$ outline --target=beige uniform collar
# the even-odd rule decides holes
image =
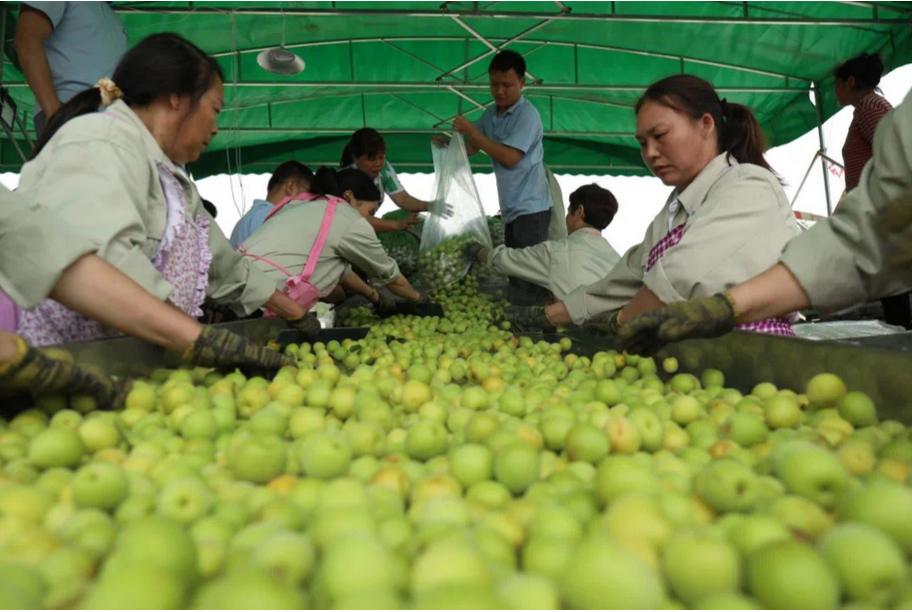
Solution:
[[[601,237],[601,233],[593,227],[582,227],[567,236],[576,236],[577,238],[581,238],[585,236],[596,236]]]
[[[141,136],[147,155],[154,160],[161,163],[178,176],[185,176],[184,171],[177,167],[162,150],[146,126],[138,116],[132,110],[128,105],[121,100],[117,100],[108,107],[104,112],[128,123],[137,129]]]
[[[684,191],[679,193],[675,190],[672,194],[671,199],[677,199],[687,212],[688,216],[692,216],[696,209],[703,203],[712,187],[718,180],[727,166],[738,166],[738,161],[726,152],[715,157],[697,176]]]

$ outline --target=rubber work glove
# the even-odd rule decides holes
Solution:
[[[125,382],[117,381],[99,372],[81,367],[68,360],[50,356],[35,348],[28,345],[22,337],[14,336],[18,351],[14,358],[0,365],[0,389],[15,391],[26,391],[43,394],[87,395],[93,397],[101,409],[115,409],[122,406],[131,385]]]
[[[397,305],[397,301],[386,295],[377,292],[378,299],[373,304],[375,314],[380,317],[385,319],[399,313],[399,309]]]
[[[713,296],[671,303],[659,309],[640,314],[620,329],[619,336],[624,347],[630,353],[640,355],[650,355],[666,344],[693,338],[709,338],[721,336],[733,330],[736,326],[737,311],[733,300],[728,292]]]
[[[312,343],[318,341],[319,337],[319,333],[322,328],[316,314],[306,313],[302,317],[295,319],[290,319],[286,321],[289,328],[304,333],[306,337],[306,341]]]
[[[611,311],[607,311],[594,316],[589,319],[582,324],[583,329],[602,336],[615,336],[618,332],[620,325],[619,318],[621,309]]]
[[[448,219],[453,217],[455,210],[452,205],[443,201],[436,200],[429,203],[428,212],[433,215],[438,216],[444,219]]]
[[[472,263],[487,263],[488,255],[488,249],[476,241],[469,241],[463,248],[463,254],[466,260]]]
[[[416,300],[401,303],[401,306],[397,305],[400,314],[417,316],[422,317],[443,317],[445,314],[442,306],[432,300],[425,294],[420,294]]]
[[[296,362],[267,347],[258,346],[241,336],[226,330],[205,326],[199,336],[183,355],[185,361],[196,366],[224,369],[245,368],[268,370],[277,370],[286,365],[296,366]]]
[[[545,306],[538,305],[534,306],[511,306],[506,309],[506,320],[518,328],[518,331],[539,331],[556,327],[549,320],[547,316]]]

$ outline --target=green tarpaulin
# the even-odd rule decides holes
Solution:
[[[710,79],[728,100],[753,107],[773,145],[785,143],[816,127],[818,118],[808,93],[815,82],[821,87],[823,120],[838,110],[832,91],[831,70],[842,61],[863,51],[880,52],[889,68],[912,62],[912,2],[444,2],[115,2],[128,31],[131,44],[154,32],[177,31],[219,58],[228,76],[225,95],[229,110],[220,117],[221,132],[192,171],[198,177],[225,172],[269,172],[279,162],[293,157],[310,165],[335,164],[350,132],[367,125],[385,134],[390,159],[401,173],[432,171],[428,137],[459,113],[476,120],[490,100],[485,70],[495,48],[507,47],[525,55],[531,77],[525,93],[540,112],[545,130],[545,160],[558,173],[646,175],[634,137],[633,103],[651,81],[683,71]],[[30,118],[33,99],[17,66],[10,42],[16,17],[15,3],[4,3],[7,39],[2,77],[22,115]],[[283,41],[307,63],[303,74],[277,77],[258,67],[256,54]],[[16,170],[19,156],[8,141],[0,149],[3,170]],[[478,171],[490,167],[482,157],[477,158]]]

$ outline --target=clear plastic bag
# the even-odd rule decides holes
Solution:
[[[865,320],[861,321],[836,321],[804,324],[792,326],[794,333],[799,337],[811,340],[835,340],[850,339],[886,335],[901,334],[907,332],[904,328],[873,320]]]
[[[432,206],[432,210],[423,227],[419,252],[419,271],[421,284],[433,289],[438,289],[459,281],[469,272],[470,264],[462,257],[463,246],[470,241],[476,241],[489,249],[493,246],[484,210],[471,171],[462,137],[454,134],[447,146],[432,143],[435,179],[433,202],[439,206]],[[435,209],[447,209],[446,215],[436,214]]]

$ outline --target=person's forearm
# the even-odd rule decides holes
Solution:
[[[358,275],[351,271],[342,281],[341,284],[346,290],[366,298],[371,302],[374,303],[380,298],[376,291],[361,279]]]
[[[95,254],[84,256],[66,270],[52,289],[50,297],[70,309],[84,316],[125,333],[164,347],[185,351],[196,339],[202,330],[202,325],[173,306],[158,299],[117,269]]]
[[[622,324],[626,323],[641,313],[658,309],[665,305],[653,292],[644,286],[637,293],[625,307],[621,311],[617,320]]]
[[[268,301],[264,304],[264,308],[284,319],[289,320],[299,319],[306,314],[305,309],[286,294],[277,290]]]
[[[488,265],[495,272],[504,276],[517,278],[537,285],[551,291],[551,279],[552,259],[548,243],[541,243],[532,247],[520,248],[512,248],[500,246],[493,249],[493,256],[490,249],[485,248],[480,251],[476,257],[477,262]]]
[[[54,87],[53,79],[42,40],[30,39],[16,40],[16,48],[24,76],[39,105],[48,119],[62,106]]]
[[[413,213],[426,212],[429,208],[429,203],[418,199],[408,193],[403,191],[392,196],[393,202],[401,209]]]
[[[330,304],[341,304],[347,299],[346,292],[341,285],[337,285],[330,293],[321,299],[321,301]]]
[[[385,286],[395,295],[411,301],[415,301],[420,299],[420,294],[414,290],[405,276],[400,274],[397,278]]]
[[[367,220],[376,233],[383,232],[399,231],[399,225],[397,221],[388,219],[379,219],[375,217],[368,217]]]
[[[810,300],[797,280],[784,264],[778,264],[765,272],[729,290],[729,294],[735,303],[736,321],[741,324],[755,322],[786,315],[810,307]]]
[[[472,138],[467,138],[465,141],[465,145],[467,156],[470,157],[478,153],[480,150],[474,142]]]
[[[483,151],[500,164],[510,169],[521,161],[523,153],[517,149],[495,142],[479,132],[470,136],[470,142],[479,150]]]

